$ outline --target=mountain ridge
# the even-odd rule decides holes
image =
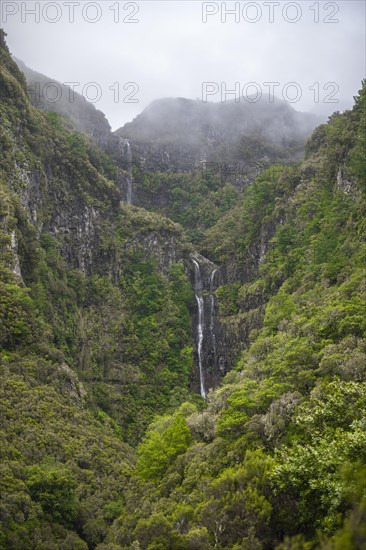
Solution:
[[[261,123],[268,122],[276,113],[276,109],[280,111],[282,117],[288,116],[290,124],[294,126],[294,133],[292,137],[298,137],[306,135],[317,125],[324,120],[312,114],[299,112],[286,102],[275,97],[271,102],[269,96],[262,96],[261,101],[247,103],[243,97],[238,103],[234,100],[225,101],[209,102],[184,98],[162,98],[154,100],[138,115],[132,121],[127,123],[115,132],[127,137],[143,139],[143,135],[139,134],[140,126],[145,126],[146,139],[157,138],[159,130],[163,130],[161,139],[164,139],[164,129],[169,132],[173,126],[179,139],[180,128],[193,130],[191,121],[196,118],[199,124],[199,130],[203,129],[204,125],[212,125],[212,132],[216,128],[221,130],[226,125],[230,125],[230,131],[234,133],[233,137],[236,138],[242,130],[247,130],[246,126],[252,124],[251,132],[258,128],[253,123],[252,118],[258,115],[265,119]],[[300,126],[302,117],[304,121],[304,130],[296,128],[296,122]],[[265,129],[271,135],[272,127]],[[227,121],[222,115],[229,115]],[[188,117],[192,112],[192,120]],[[283,134],[281,138],[290,136]],[[162,126],[158,126],[161,119]]]

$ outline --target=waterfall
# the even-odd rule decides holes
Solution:
[[[215,297],[214,290],[215,276],[218,271],[217,268],[212,271],[210,278],[210,302],[211,306],[210,311],[210,331],[212,342],[213,354],[215,364],[216,362],[216,337],[214,329],[215,307]]]
[[[200,270],[200,267],[197,261],[193,259],[195,270],[195,294],[198,307],[198,318],[197,333],[198,337],[197,344],[198,362],[199,366],[200,388],[201,397],[206,398],[206,392],[205,388],[203,370],[202,353],[204,333],[203,329],[204,327],[204,300],[202,294],[202,288],[203,288]]]
[[[216,303],[215,290],[218,286],[219,282],[219,268],[209,260],[200,255],[195,253],[194,257],[190,256],[194,266],[194,291],[198,309],[198,313],[196,331],[196,340],[200,386],[200,393],[203,398],[207,397],[208,389],[214,385],[217,380],[217,373],[216,368],[218,363],[217,359],[219,355],[220,344],[220,340],[216,340],[217,329],[219,325],[216,318]]]
[[[127,204],[131,205],[132,203],[132,186],[133,182],[132,175],[132,155],[129,141],[125,139],[126,157],[128,165],[128,170],[127,187],[126,200]]]

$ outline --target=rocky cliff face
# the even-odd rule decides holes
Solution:
[[[235,263],[235,258],[231,258],[225,263],[219,266],[196,252],[190,256],[192,262],[191,279],[195,293],[196,303],[192,310],[192,320],[193,336],[195,343],[195,361],[197,366],[201,365],[202,373],[197,367],[193,379],[196,389],[206,396],[209,390],[216,387],[221,378],[230,371],[243,350],[249,345],[249,336],[250,332],[262,326],[266,298],[260,288],[246,297],[240,305],[240,309],[234,314],[228,314],[220,305],[220,293],[232,285],[241,285],[249,284],[256,279],[263,250],[255,249],[251,251],[251,261],[243,264]],[[268,240],[264,246],[269,246],[270,234],[267,234]],[[272,230],[276,230],[274,224]]]

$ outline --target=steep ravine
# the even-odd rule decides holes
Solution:
[[[97,165],[88,169],[87,177],[94,182],[87,192],[93,196],[92,201],[76,189],[79,173],[74,164],[78,152],[69,159],[66,166],[58,165],[57,170],[51,154],[42,161],[47,166],[47,170],[18,163],[20,200],[38,234],[48,233],[59,241],[61,255],[71,267],[82,271],[88,278],[96,273],[107,275],[116,284],[124,271],[123,264],[129,255],[139,256],[146,261],[155,261],[157,271],[166,278],[173,263],[181,264],[190,280],[195,297],[190,307],[194,367],[192,371],[192,388],[205,395],[234,364],[243,348],[248,345],[250,331],[262,324],[264,298],[259,296],[248,301],[248,311],[242,309],[234,315],[224,312],[217,297],[230,284],[245,284],[255,279],[261,259],[274,232],[276,224],[262,227],[261,235],[244,256],[233,254],[216,264],[196,252],[201,248],[200,241],[194,247],[186,240],[181,229],[167,221],[166,229],[162,218],[153,214],[147,223],[148,215],[145,209],[128,209],[130,205],[138,205],[169,215],[186,210],[186,196],[194,196],[196,188],[190,189],[190,179],[198,178],[197,189],[207,187],[206,193],[217,203],[219,193],[224,193],[225,183],[202,177],[202,160],[208,152],[194,147],[199,133],[190,138],[182,134],[180,138],[182,142],[173,146],[174,158],[167,152],[165,142],[153,139],[150,133],[144,146],[122,137],[123,131],[112,133],[109,125],[103,114],[76,93],[74,103],[49,104],[44,98],[31,95],[31,99],[38,108],[51,115],[54,108],[75,129],[86,133],[91,141],[109,156],[116,169],[113,173],[114,185],[98,184]],[[126,372],[131,372],[128,356],[116,349],[109,366],[103,359],[103,381],[112,387],[120,379],[126,380]],[[84,376],[93,381],[98,379],[89,368],[94,354],[88,347],[84,319],[80,325],[80,338],[82,353],[81,368]],[[47,83],[47,77],[34,72],[18,61],[19,66],[25,71],[29,88]],[[22,262],[17,260],[17,235],[13,232],[14,270],[20,271]],[[241,190],[239,194],[228,188],[232,195],[227,207],[235,201],[241,202],[242,180],[235,183]],[[232,116],[231,108],[222,110],[214,123],[221,127],[226,116]],[[212,152],[220,141],[229,138],[220,131],[216,134],[216,146],[209,141]],[[309,120],[303,134],[299,121],[298,137],[303,137],[312,127],[313,122]],[[141,174],[145,179],[150,172],[155,173],[155,179],[141,185]],[[278,104],[274,110],[284,109],[289,117],[296,117],[294,112]],[[192,257],[198,264],[200,283],[194,271]],[[203,122],[208,113],[204,108],[201,114],[204,133],[207,129]],[[190,102],[181,102],[183,111],[192,107]],[[203,390],[199,380],[200,363],[204,381]],[[237,126],[235,139],[239,139],[241,129]],[[218,199],[223,203],[227,202],[227,194]],[[179,196],[186,185],[186,195]],[[211,257],[212,251],[207,249],[207,258]],[[198,329],[200,315],[202,335]],[[76,149],[81,146],[74,137]],[[122,360],[121,366],[114,365]],[[222,215],[219,209],[216,216]]]
[[[134,169],[172,172],[190,170],[196,165],[196,177],[201,169],[201,152],[197,150],[197,158],[193,159],[191,145],[179,146],[175,153],[176,157],[173,163],[160,144],[149,146],[154,153],[148,155],[149,160],[146,166],[143,161],[146,150],[122,137],[120,132],[113,134],[104,115],[75,92],[74,103],[50,103],[43,97],[31,93],[30,98],[36,107],[52,116],[54,110],[66,120],[70,127],[83,132],[112,159],[117,169],[114,174],[114,186],[105,186],[104,191],[92,192],[95,198],[86,200],[84,195],[74,189],[80,173],[71,164],[75,161],[71,158],[67,167],[59,166],[56,174],[52,155],[47,160],[48,171],[19,165],[20,181],[20,200],[26,211],[28,218],[39,234],[47,232],[59,241],[61,255],[69,265],[90,277],[97,272],[108,275],[115,283],[121,278],[123,258],[131,253],[156,263],[158,272],[166,276],[172,264],[181,263],[195,290],[195,276],[191,273],[193,253],[199,266],[202,286],[200,301],[202,305],[202,339],[200,351],[205,393],[217,385],[220,378],[232,367],[246,340],[241,337],[248,331],[243,324],[221,316],[215,294],[219,286],[233,279],[233,275],[227,272],[233,269],[225,264],[220,268],[196,252],[188,242],[184,242],[183,233],[168,223],[169,230],[153,227],[163,225],[154,214],[152,227],[131,229],[119,246],[113,233],[120,232],[119,225],[129,224],[131,219],[144,218],[143,209],[130,211],[118,204],[138,205],[164,212],[165,205],[169,209],[171,198],[168,189],[161,188],[154,193],[153,200],[134,179]],[[115,393],[113,386],[128,383],[131,369],[123,351],[116,351],[114,356],[123,363],[117,368],[114,359],[103,366],[103,383],[109,387],[111,396]],[[82,353],[79,363],[83,376],[94,384],[101,376],[95,376],[89,364],[94,361],[87,335],[89,330],[87,320],[82,318],[79,330]],[[198,319],[197,299],[194,299],[191,309],[193,359],[195,364],[192,373],[192,387],[199,392]],[[46,77],[29,69],[22,62],[16,61],[27,77],[29,91],[34,91],[36,85],[41,87],[50,80]],[[13,239],[14,259],[14,269],[18,269],[16,249],[16,233]],[[63,85],[64,97],[69,97],[70,90]],[[89,171],[88,177],[97,181],[95,172]]]

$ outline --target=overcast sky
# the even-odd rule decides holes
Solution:
[[[121,2],[104,0],[100,2],[77,1],[37,2],[3,1],[1,7],[1,25],[8,34],[7,41],[12,54],[21,59],[31,68],[61,82],[77,82],[74,89],[94,100],[97,96],[96,107],[105,113],[114,130],[142,111],[152,100],[162,97],[182,97],[202,99],[202,89],[207,92],[206,98],[215,102],[233,98],[229,90],[247,94],[270,91],[269,82],[274,83],[275,95],[290,101],[297,110],[331,113],[351,106],[365,72],[365,2],[361,1],[316,2],[312,1],[286,2],[211,2],[166,0],[137,2]]]

